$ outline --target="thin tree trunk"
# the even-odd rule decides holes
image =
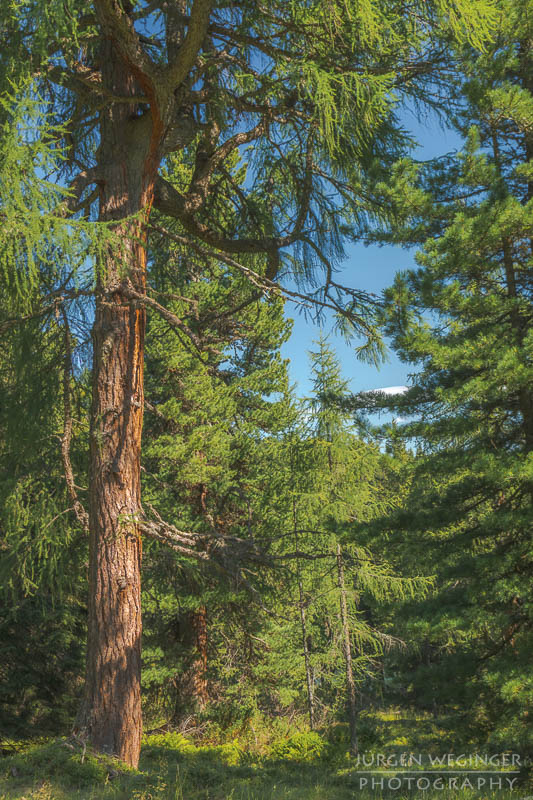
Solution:
[[[299,606],[300,612],[300,617],[302,632],[302,636],[307,688],[308,700],[308,706],[310,725],[311,730],[315,728],[314,707],[314,700],[313,681],[312,668],[310,662],[307,628],[305,606],[305,601],[299,566],[298,567]]]
[[[129,287],[144,295],[146,259],[143,226],[151,204],[157,163],[157,132],[152,130],[151,116],[131,104],[110,104],[101,112],[99,157],[100,185],[100,221],[111,222],[118,241],[108,248],[99,269],[93,335],[93,374],[90,443],[88,640],[85,695],[75,728],[96,750],[114,755],[131,766],[138,765],[142,727],[140,683],[141,673],[141,538],[135,518],[140,511],[140,452],[143,415],[143,351],[145,324],[145,310],[128,301],[122,292]],[[102,48],[103,83],[111,94],[120,96],[142,93],[120,58],[110,39],[106,39]]]
[[[297,575],[299,594],[299,607],[305,668],[306,676],[309,718],[311,731],[315,728],[314,709],[314,694],[312,668],[310,662],[307,627],[305,604],[305,597],[304,593],[299,559],[297,557],[296,562]],[[295,544],[296,551],[298,551],[297,516],[295,500],[293,497],[293,520]]]
[[[208,632],[207,623],[207,610],[205,606],[202,606],[191,614],[191,630],[194,638],[195,652],[195,658],[192,666],[193,672],[193,677],[192,694],[197,707],[202,711],[208,703],[207,660]]]
[[[202,605],[198,609],[188,612],[184,619],[185,630],[183,637],[184,644],[193,651],[188,665],[181,675],[176,677],[177,696],[174,712],[174,719],[176,723],[183,719],[184,715],[204,710],[209,700],[209,694],[207,676],[207,656],[208,642],[207,609]]]
[[[357,734],[357,700],[355,684],[353,675],[351,642],[348,621],[347,600],[344,579],[344,572],[341,547],[338,543],[337,551],[338,587],[340,591],[340,604],[341,620],[343,635],[343,646],[345,658],[347,693],[347,705],[349,721],[350,737],[350,752],[355,755],[358,751]]]
[[[207,620],[207,609],[204,604],[190,612],[187,616],[188,631],[186,637],[192,645],[193,651],[193,660],[181,684],[186,695],[185,699],[194,711],[205,709],[209,699],[207,672],[208,631]],[[207,499],[207,485],[202,483],[197,486],[197,504],[199,516],[204,518],[208,516]],[[198,453],[200,457],[205,461],[205,453]]]

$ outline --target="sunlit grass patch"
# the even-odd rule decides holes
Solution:
[[[532,792],[494,791],[490,792],[434,790],[426,791],[389,791],[384,783],[384,789],[359,789],[355,781],[355,762],[346,755],[341,735],[340,743],[315,733],[297,731],[281,739],[274,740],[268,751],[254,753],[242,742],[235,740],[219,744],[197,744],[176,733],[145,737],[138,771],[129,769],[112,759],[86,752],[68,742],[57,740],[27,747],[16,754],[0,759],[0,800],[355,800],[415,800],[515,800]]]

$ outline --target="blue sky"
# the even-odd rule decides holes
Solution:
[[[394,276],[397,271],[414,266],[414,253],[395,246],[365,246],[361,244],[351,247],[346,260],[336,278],[342,284],[378,294],[393,282]],[[387,361],[378,368],[357,360],[353,346],[348,345],[343,338],[331,331],[331,318],[323,320],[323,330],[341,362],[344,379],[349,380],[352,391],[366,391],[379,388],[406,385],[409,373],[413,371],[412,365],[403,365],[389,348]],[[314,349],[313,342],[319,334],[319,328],[309,320],[292,303],[287,303],[286,315],[294,320],[293,334],[282,350],[283,356],[290,359],[290,373],[292,381],[297,383],[297,391],[302,397],[310,392],[308,352]],[[461,148],[461,141],[454,131],[444,129],[436,117],[431,116],[419,122],[413,114],[406,113],[401,122],[413,133],[419,144],[413,156],[421,161]]]

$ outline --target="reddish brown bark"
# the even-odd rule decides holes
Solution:
[[[157,131],[153,130],[150,114],[135,112],[135,105],[111,104],[102,112],[100,128],[100,220],[117,222],[114,228],[117,239],[109,249],[100,267],[93,334],[93,384],[90,453],[90,554],[88,620],[88,644],[85,697],[77,722],[78,731],[99,751],[111,754],[134,767],[138,763],[142,730],[140,685],[141,667],[141,605],[140,592],[141,538],[135,519],[141,508],[140,487],[140,451],[143,414],[143,349],[145,325],[145,310],[128,300],[123,293],[130,287],[144,295],[146,261],[143,228],[151,204],[157,165]],[[139,86],[117,54],[110,39],[103,45],[102,68],[104,83],[115,95],[140,95]]]
[[[208,640],[207,609],[205,604],[183,615],[180,622],[180,642],[190,654],[183,673],[175,678],[175,684],[177,692],[174,714],[174,721],[178,722],[185,714],[194,713],[205,708],[209,700],[209,694],[207,676],[207,656]],[[204,516],[208,513],[207,506],[207,486],[202,483],[194,486],[191,498],[191,503],[195,503],[199,516]],[[205,454],[197,452],[198,456],[205,460]]]
[[[209,700],[209,696],[207,676],[207,653],[208,641],[207,610],[204,605],[186,614],[184,621],[185,629],[183,637],[183,641],[191,653],[190,659],[186,668],[176,681],[178,694],[174,715],[176,720],[182,717],[186,713],[194,712],[205,708]]]
[[[208,643],[207,612],[206,607],[203,606],[191,615],[191,629],[194,637],[195,645],[195,657],[193,665],[193,669],[194,673],[192,686],[193,696],[199,708],[204,709],[209,699],[208,693],[207,670],[207,647]]]

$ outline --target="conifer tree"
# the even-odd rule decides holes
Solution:
[[[84,220],[69,221],[57,211],[67,199],[66,193],[49,179],[62,159],[56,144],[63,133],[53,123],[42,99],[21,73],[25,65],[2,63],[0,110],[0,263],[2,290],[0,294],[0,545],[0,573],[3,685],[0,702],[4,733],[26,735],[39,724],[56,733],[64,729],[75,706],[86,631],[84,567],[87,557],[83,511],[77,501],[78,484],[84,482],[88,428],[87,385],[71,352],[83,338],[84,263],[91,255],[92,236]],[[69,296],[72,310],[67,320],[61,312],[62,303]],[[77,273],[79,285],[67,287],[69,274]]]
[[[290,594],[284,605],[285,613],[272,630],[262,634],[269,641],[274,634],[284,642],[283,664],[300,684],[285,687],[289,698],[306,685],[310,722],[317,724],[319,709],[338,712],[349,721],[351,752],[357,752],[357,718],[363,704],[362,687],[376,669],[384,649],[395,642],[395,638],[376,627],[366,612],[366,607],[374,607],[385,599],[423,596],[429,587],[426,579],[399,576],[381,553],[373,552],[367,547],[365,528],[397,504],[397,487],[388,485],[389,458],[373,444],[363,441],[350,419],[350,413],[339,409],[338,396],[348,397],[348,387],[341,374],[340,365],[322,336],[311,358],[314,394],[301,408],[299,418],[272,451],[270,458],[275,474],[263,498],[265,515],[278,533],[277,557],[289,568],[292,578],[287,584]],[[286,610],[292,606],[294,617],[287,619]],[[292,641],[297,645],[297,652],[287,646]],[[278,642],[272,650],[279,653],[280,646]]]
[[[424,606],[412,608],[423,657],[415,683],[423,696],[425,684],[439,703],[458,703],[458,691],[477,735],[490,736],[497,746],[528,749],[531,743],[531,683],[529,666],[533,626],[530,604],[532,484],[531,324],[533,176],[532,167],[533,70],[531,2],[504,3],[496,44],[483,55],[463,51],[463,66],[456,85],[455,127],[465,138],[464,151],[420,173],[421,181],[412,187],[409,201],[396,207],[408,224],[392,233],[399,240],[415,242],[428,236],[417,258],[420,268],[399,276],[387,295],[387,325],[402,359],[419,367],[410,390],[391,404],[397,413],[414,417],[402,426],[404,435],[412,438],[420,450],[412,487],[403,516],[384,523],[403,539],[406,559],[429,558],[428,571],[438,571],[439,593]],[[461,679],[450,686],[438,678],[451,670]],[[391,406],[390,399],[377,397],[373,406]]]
[[[177,4],[96,0],[92,3],[33,1],[3,5],[1,25],[6,45],[0,66],[9,75],[15,62],[36,81],[35,87],[53,115],[66,160],[49,174],[52,183],[67,182],[71,192],[57,210],[59,220],[70,211],[99,221],[94,279],[88,282],[94,299],[92,391],[88,509],[72,494],[73,507],[81,525],[87,517],[90,538],[89,623],[85,700],[77,720],[76,731],[97,749],[137,765],[141,738],[140,671],[141,614],[140,605],[141,534],[175,541],[181,536],[167,524],[145,517],[140,498],[140,450],[144,406],[143,361],[146,308],[182,329],[181,321],[156,299],[147,281],[151,209],[177,222],[179,240],[190,250],[233,260],[266,293],[287,265],[302,277],[304,264],[325,268],[319,296],[371,336],[375,334],[365,312],[365,293],[341,290],[331,271],[346,236],[356,236],[362,219],[373,210],[364,198],[368,169],[386,165],[403,141],[393,111],[394,95],[420,96],[433,67],[442,57],[430,34],[438,26],[478,44],[486,38],[494,16],[490,0],[419,2],[407,9],[382,2],[272,2],[265,7],[248,2],[234,6],[203,0]],[[22,249],[7,257],[8,283],[23,296],[21,275],[38,276],[48,261],[33,258],[34,247],[55,246],[40,226],[34,226]],[[51,275],[51,292],[61,291],[61,306],[68,319],[72,294],[82,283],[73,271]],[[250,145],[255,153],[245,185],[235,173],[234,155]],[[170,175],[163,166],[174,153],[187,154],[192,167],[187,175]],[[44,312],[48,305],[43,297],[33,303],[32,313]],[[192,542],[183,531],[180,547]],[[77,271],[81,273],[88,261],[80,258]],[[73,251],[67,241],[64,255]]]
[[[170,308],[191,330],[195,342],[174,332],[163,319],[152,319],[146,335],[146,387],[148,412],[143,437],[143,488],[146,503],[178,529],[193,531],[199,536],[233,537],[267,546],[262,539],[262,522],[255,517],[256,498],[264,476],[258,474],[259,452],[266,437],[276,437],[286,424],[289,410],[287,363],[280,358],[279,348],[289,335],[290,323],[283,319],[283,301],[279,298],[263,299],[243,274],[215,261],[207,265],[201,259],[189,257],[184,249],[163,240],[150,274],[161,291],[168,287],[168,272],[179,264],[179,284],[173,283],[174,293]],[[172,699],[171,719],[176,723],[186,713],[202,711],[210,698],[206,675],[215,673],[206,660],[213,660],[220,629],[230,628],[240,616],[238,565],[199,563],[185,554],[170,555],[164,544],[148,547],[145,568],[145,614],[148,627],[146,658],[151,665],[146,681],[153,691],[165,686]],[[168,670],[172,670],[172,688],[169,692]],[[253,598],[246,592],[243,599],[247,606]],[[168,647],[169,629],[174,645]],[[208,269],[211,280],[202,279]],[[181,664],[188,666],[177,676]]]

